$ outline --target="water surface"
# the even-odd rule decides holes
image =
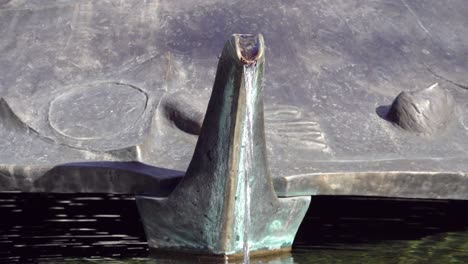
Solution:
[[[414,200],[353,197],[329,197],[314,197],[306,218],[300,228],[292,253],[265,259],[252,259],[251,263],[285,264],[330,263],[468,263],[468,202],[458,201]],[[134,263],[182,264],[189,263],[239,263],[239,261],[220,261],[197,257],[185,258],[149,253],[133,197],[122,195],[79,195],[23,194],[0,194],[0,263],[123,263],[127,264]]]

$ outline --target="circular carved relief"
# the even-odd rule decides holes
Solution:
[[[133,125],[145,111],[148,99],[146,94],[136,87],[127,84],[107,82],[105,83],[97,83],[75,88],[58,96],[52,100],[49,110],[49,121],[51,126],[58,132],[64,136],[80,140],[87,140],[105,138],[117,134],[124,131]]]

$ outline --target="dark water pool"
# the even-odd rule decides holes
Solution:
[[[252,260],[251,263],[268,263],[275,264],[298,263],[439,263],[468,263],[468,202],[458,201],[417,200],[351,197],[334,197],[320,196],[313,198],[310,209],[299,231],[292,253],[265,259]],[[175,264],[190,263],[240,263],[235,261],[218,261],[202,258],[183,258],[149,253],[133,197],[124,195],[67,195],[2,193],[0,197],[0,263],[171,263]]]

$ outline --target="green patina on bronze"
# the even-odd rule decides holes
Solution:
[[[246,195],[243,188],[246,175],[249,175],[251,224],[248,230],[249,249],[252,253],[273,250],[283,250],[290,247],[310,202],[310,197],[277,198],[273,187],[267,162],[264,128],[263,101],[264,45],[262,35],[233,35],[225,45],[219,62],[214,86],[201,131],[194,154],[185,177],[167,198],[138,197],[137,201],[143,220],[150,248],[216,255],[235,255],[242,252],[245,209],[244,205]],[[248,70],[254,70],[253,83],[249,90],[246,86],[245,75]],[[250,116],[251,133],[246,139],[247,116]],[[247,148],[251,151],[250,155],[244,155]]]

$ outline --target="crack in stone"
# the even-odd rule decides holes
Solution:
[[[438,78],[448,82],[460,88],[468,90],[468,86],[466,85],[461,84],[446,78],[440,75],[433,71],[430,67],[426,65],[426,68],[430,74],[431,73],[434,76]]]

